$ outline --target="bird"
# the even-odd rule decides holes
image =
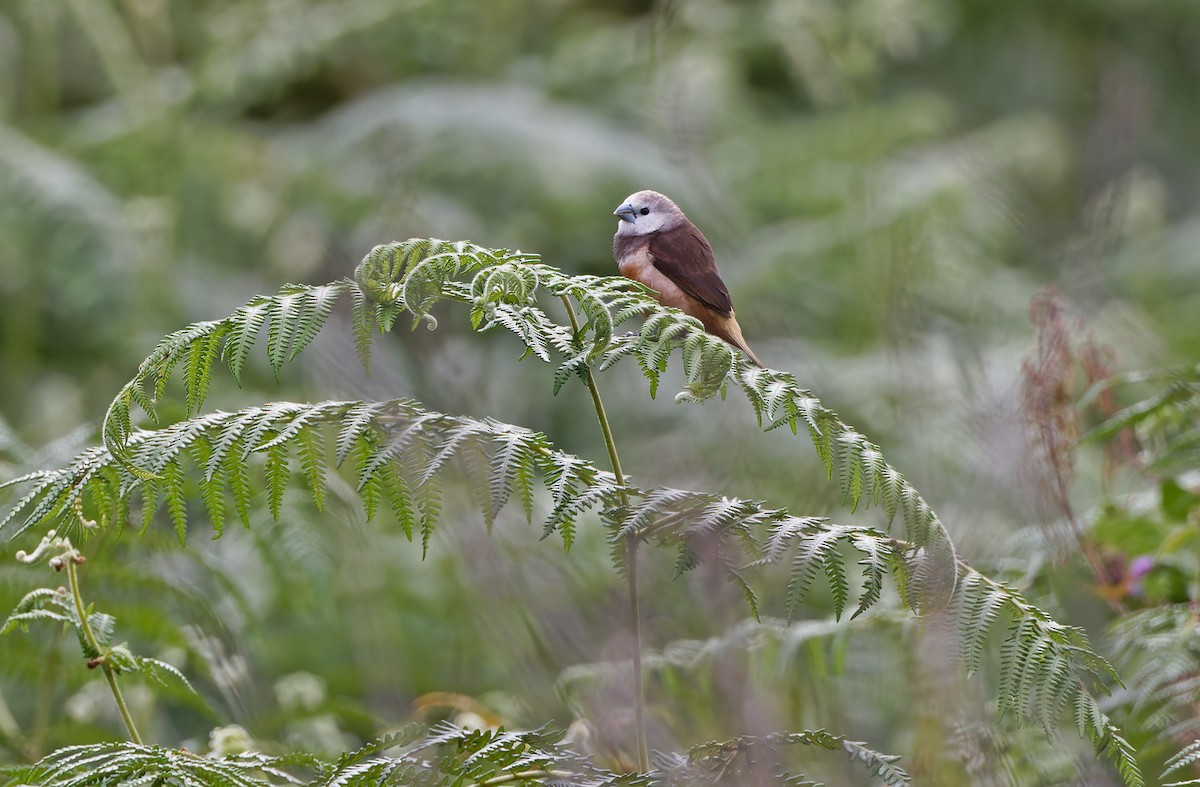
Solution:
[[[613,254],[622,275],[641,283],[656,292],[656,298],[662,305],[677,308],[700,321],[706,330],[739,350],[758,367],[764,366],[747,344],[737,319],[728,290],[717,270],[714,252],[705,236],[670,198],[651,189],[632,193],[613,213],[619,220],[613,243]]]

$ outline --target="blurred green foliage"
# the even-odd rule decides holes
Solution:
[[[971,563],[1011,568],[1066,622],[1089,626],[1095,638],[1115,615],[1078,559],[1055,563],[1037,525],[1061,519],[1032,476],[1020,402],[1021,356],[1035,339],[1025,309],[1039,289],[1054,283],[1123,370],[1195,361],[1200,352],[1198,225],[1200,6],[1189,2],[914,0],[522,0],[6,0],[0,10],[0,465],[4,477],[59,462],[92,440],[106,403],[162,335],[191,321],[222,317],[255,292],[343,277],[376,242],[432,235],[533,251],[570,272],[611,273],[611,211],[628,192],[649,187],[671,194],[712,240],[750,343],[770,366],[789,370],[870,435],[930,498]],[[162,743],[201,749],[211,726],[243,723],[256,738],[286,743],[322,733],[334,752],[416,716],[411,700],[434,690],[474,698],[512,726],[611,718],[621,725],[624,697],[602,681],[579,694],[560,675],[620,653],[621,596],[600,533],[582,531],[569,557],[510,517],[487,535],[472,504],[447,493],[447,520],[427,560],[393,527],[365,524],[349,493],[319,516],[303,496],[285,499],[285,525],[265,517],[211,545],[194,538],[182,552],[168,524],[89,541],[89,588],[143,652],[177,664],[200,686],[204,707],[152,691],[130,698]],[[667,748],[779,727],[826,725],[895,752],[924,783],[1041,784],[1105,782],[1072,760],[1073,733],[1050,747],[1034,733],[977,729],[991,692],[948,676],[937,630],[867,621],[778,647],[716,649],[711,659],[654,673],[652,743]],[[473,337],[464,314],[425,329],[378,342],[375,374],[364,378],[349,343],[320,336],[303,369],[284,372],[285,398],[261,356],[236,386],[217,386],[212,408],[276,399],[412,396],[442,411],[489,415],[548,432],[562,448],[600,459],[604,453],[585,396],[551,396],[550,375],[507,336]],[[836,500],[816,461],[799,467],[783,435],[757,433],[746,408],[646,403],[634,368],[613,373],[605,390],[624,460],[634,480],[720,490],[821,514]],[[6,759],[25,762],[61,745],[110,737],[116,726],[62,637],[0,639],[0,734]],[[1164,553],[1144,582],[1149,602],[1196,600],[1194,542],[1171,537],[1195,516],[1169,504],[1138,510],[1119,497],[1126,489],[1195,492],[1194,481],[1133,475],[1106,482],[1098,449],[1077,456],[1072,508],[1099,512],[1094,543],[1111,561]],[[736,591],[702,572],[675,583],[665,557],[644,573],[649,648],[706,640],[743,622]],[[275,695],[294,672],[316,674],[328,693],[302,712]],[[43,580],[0,558],[0,609]],[[822,625],[830,603],[816,597],[807,612]],[[859,774],[848,767],[825,780],[850,785]],[[1180,747],[1150,751],[1159,763]]]

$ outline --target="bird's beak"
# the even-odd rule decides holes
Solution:
[[[636,212],[632,205],[628,203],[623,204],[614,211],[614,215],[618,216],[621,220],[633,223],[635,220]]]

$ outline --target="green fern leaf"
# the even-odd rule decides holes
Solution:
[[[1200,741],[1194,741],[1179,752],[1167,760],[1165,769],[1161,775],[1165,778],[1171,774],[1194,766],[1200,759]],[[1176,782],[1172,785],[1182,785],[1195,784],[1199,781],[1195,779],[1183,782]]]
[[[75,617],[45,609],[35,609],[26,612],[12,613],[6,620],[4,625],[0,629],[0,635],[8,633],[18,628],[26,631],[29,623],[40,620],[58,624],[73,625],[75,621]]]
[[[490,509],[497,514],[506,504],[514,489],[519,490],[529,520],[532,516],[532,488],[531,483],[536,459],[530,443],[538,437],[524,430],[511,429],[500,431],[495,437],[498,444],[491,457],[490,492]]]
[[[554,374],[552,394],[557,396],[565,383],[573,377],[580,377],[588,371],[588,357],[586,352],[581,352],[573,357],[569,358],[557,367]]]
[[[787,590],[786,605],[789,619],[795,619],[801,604],[819,569],[824,566],[828,572],[828,560],[835,559],[831,554],[836,552],[838,543],[843,534],[842,528],[831,527],[808,534],[807,538],[796,542],[796,553],[793,559]]]
[[[240,385],[242,371],[251,349],[268,314],[270,300],[265,298],[256,298],[237,310],[230,319],[230,329],[223,350],[223,358],[228,365],[236,382]]]
[[[168,511],[174,528],[179,538],[181,545],[186,545],[187,519],[187,513],[183,483],[183,473],[180,461],[176,459],[172,459],[163,466],[158,473],[162,479],[163,491]]]
[[[211,481],[201,481],[201,493],[209,519],[214,531],[214,538],[218,537],[223,533],[225,520],[225,492],[223,483],[218,484]]]
[[[227,330],[226,325],[219,325],[205,335],[192,342],[186,350],[185,379],[186,405],[188,414],[199,413],[207,394],[212,378],[212,367],[216,359],[222,341]]]
[[[325,470],[326,453],[323,435],[319,428],[311,428],[302,431],[297,440],[299,446],[298,453],[300,464],[315,505],[318,511],[324,511],[326,501]]]
[[[235,509],[244,526],[248,528],[250,524],[250,508],[252,493],[247,464],[240,453],[231,450],[226,455],[221,467],[222,473],[221,477],[214,476],[211,483],[222,483],[222,477],[228,483],[234,503]]]
[[[762,621],[760,616],[758,598],[754,590],[742,575],[731,567],[727,567],[727,574],[728,580],[736,586],[742,593],[744,599],[755,622],[761,623]]]
[[[267,486],[269,506],[273,519],[278,520],[281,512],[283,496],[289,480],[288,453],[286,444],[273,444],[266,452],[265,474]]]
[[[306,287],[302,290],[303,311],[289,342],[290,350],[288,361],[293,361],[312,340],[325,324],[334,306],[347,287],[345,280],[320,286]]]
[[[839,448],[839,466],[843,500],[853,513],[856,509],[863,493],[865,471],[860,453],[860,443],[863,439],[862,435],[854,432],[844,432],[837,437]]]
[[[849,596],[849,587],[842,556],[836,546],[825,553],[822,563],[829,585],[834,606],[835,619],[840,620]]]
[[[143,479],[141,485],[141,495],[142,499],[141,516],[141,532],[145,533],[152,524],[161,505],[161,477]]]
[[[568,496],[554,508],[547,520],[543,534],[544,538],[556,530],[561,534],[565,550],[569,551],[574,542],[576,533],[576,524],[581,514],[595,507],[611,503],[616,491],[615,487],[611,488],[605,485],[587,487],[577,493],[572,487],[568,491]]]
[[[196,690],[181,671],[172,665],[158,659],[136,656],[138,671],[147,675],[160,685],[165,686],[166,682],[162,679],[162,672],[178,680],[191,694],[197,694]]]
[[[234,452],[234,448],[239,446],[242,437],[246,429],[258,420],[259,410],[253,409],[242,413],[225,421],[212,444],[212,450],[205,465],[205,481],[212,481],[226,464],[231,451],[242,458],[249,453],[244,447],[239,451]]]
[[[352,406],[344,418],[342,427],[336,439],[335,464],[339,467],[343,464],[352,449],[359,446],[361,439],[371,428],[375,418],[383,408],[385,403],[363,403]]]
[[[271,299],[268,309],[268,341],[267,345],[269,361],[277,379],[295,335],[300,331],[299,323],[304,303],[304,291],[291,291]]]
[[[851,617],[853,619],[858,617],[879,601],[885,576],[894,562],[893,550],[890,542],[884,539],[881,534],[868,535],[857,531],[851,537],[851,544],[864,556],[857,562],[862,568],[864,580],[860,602]]]
[[[426,464],[419,477],[418,484],[425,484],[440,471],[450,459],[462,449],[464,445],[490,430],[487,424],[482,422],[463,421],[451,428],[437,448],[438,450]]]
[[[432,535],[440,518],[442,509],[442,491],[439,477],[434,476],[419,486],[417,491],[421,512],[419,523],[421,536],[422,554],[423,560],[428,554],[428,550]]]
[[[39,471],[21,476],[0,485],[0,489],[34,481],[38,482],[34,487],[14,503],[4,517],[0,519],[0,532],[32,503],[44,496],[56,495],[66,488],[69,482],[63,480],[60,473],[48,471]],[[32,524],[31,517],[27,517],[25,525],[18,530],[14,537],[22,532]]]
[[[619,536],[624,537],[639,536],[639,531],[649,530],[652,524],[658,522],[675,512],[677,505],[685,500],[693,504],[697,495],[688,491],[671,488],[659,488],[650,490],[641,496],[641,500],[630,509],[620,527]],[[723,505],[728,508],[730,515],[737,516],[733,509],[737,504],[731,504],[727,498],[724,504],[719,501],[704,501],[708,505],[716,507],[710,511],[707,519],[710,523],[715,516],[720,518]],[[676,518],[675,522],[681,524],[689,521],[686,516],[682,518]],[[695,506],[687,506],[687,513],[697,513]],[[656,529],[655,535],[663,535],[660,524]]]
[[[324,418],[331,412],[336,412],[341,409],[342,403],[332,402],[319,405],[302,405],[273,408],[258,420],[258,427],[247,434],[254,439],[246,442],[256,442],[258,437],[269,429],[277,430],[275,434],[263,443],[255,446],[250,450],[256,452],[263,452],[293,441],[298,435],[309,434],[314,430],[308,427]],[[286,423],[281,423],[284,419],[288,419]]]
[[[901,503],[907,483],[903,475],[890,465],[885,463],[877,470],[877,490],[886,516],[889,530]]]
[[[413,534],[417,521],[413,506],[414,493],[397,465],[392,465],[390,471],[391,476],[386,484],[389,500],[394,516],[404,532],[409,542],[413,541]]]
[[[1007,603],[1003,594],[994,590],[977,574],[971,573],[961,580],[956,602],[962,658],[967,668],[968,675],[974,675],[979,669],[988,633],[994,624],[1001,610]]]
[[[353,293],[352,320],[353,337],[356,350],[365,372],[370,376],[371,368],[371,352],[373,335],[372,326],[372,315],[366,298],[360,289],[354,288]]]
[[[376,452],[374,439],[372,435],[364,432],[360,434],[358,438],[353,445],[353,450],[356,456],[357,473],[358,481],[357,488],[364,507],[365,518],[369,521],[374,517],[383,493],[383,482],[378,471],[378,464],[375,472],[368,472],[368,468],[372,463],[372,459]]]
[[[118,393],[107,409],[102,426],[102,438],[106,445],[112,446],[123,445],[133,430],[132,416],[130,412],[135,390],[139,391],[142,398],[146,400],[147,414],[154,418],[153,406],[145,396],[140,385],[127,384]]]

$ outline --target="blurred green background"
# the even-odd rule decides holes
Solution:
[[[788,370],[878,443],[938,509],[962,553],[986,571],[1021,564],[1027,537],[1048,519],[1025,441],[1020,362],[1036,341],[1028,304],[1049,284],[1063,292],[1073,330],[1109,346],[1118,371],[1196,360],[1200,350],[1200,101],[1200,5],[1182,0],[679,0],[5,0],[0,5],[0,471],[5,477],[58,461],[93,440],[106,404],[162,335],[193,321],[223,317],[254,293],[344,277],[375,243],[426,235],[531,251],[571,273],[611,274],[612,211],[629,192],[648,187],[670,194],[711,239],[749,343],[769,366]],[[625,647],[622,596],[598,523],[567,555],[510,511],[489,537],[467,494],[452,494],[428,560],[387,521],[364,522],[351,494],[321,516],[298,494],[279,523],[264,519],[212,543],[197,529],[184,551],[166,526],[88,542],[87,589],[141,651],[174,661],[198,684],[203,703],[149,688],[134,697],[157,742],[203,749],[210,727],[239,722],[260,740],[336,753],[407,719],[446,716],[448,707],[414,710],[414,698],[443,691],[516,727],[590,719],[597,752],[623,747],[630,699],[601,665]],[[805,624],[753,643],[737,593],[713,570],[671,581],[671,557],[650,555],[644,591],[647,647],[673,655],[651,680],[651,745],[665,750],[747,731],[822,726],[898,754],[927,783],[1106,783],[1069,727],[1056,747],[1033,731],[994,726],[987,679],[947,680],[947,641],[900,617],[829,625],[827,600],[815,596]],[[280,399],[416,397],[435,410],[499,418],[546,432],[564,448],[601,462],[605,453],[582,386],[551,397],[551,373],[506,335],[472,335],[465,310],[442,307],[438,331],[397,332],[377,340],[374,374],[363,375],[341,314],[277,386],[261,357],[242,387],[217,383],[209,408]],[[838,491],[791,435],[760,433],[741,394],[693,408],[650,398],[634,365],[600,377],[627,471],[638,481],[762,498],[807,515],[835,512]],[[114,733],[109,705],[65,643],[44,631],[0,639],[0,752],[11,762]],[[1064,620],[1099,632],[1109,612],[1070,563],[1053,580],[1072,589],[1041,599]],[[0,594],[5,609],[47,577],[2,557]],[[1099,456],[1082,455],[1073,495],[1083,511],[1103,495]],[[996,764],[992,782],[961,764],[976,749]],[[834,762],[823,778],[850,785],[861,775]],[[1008,748],[1035,753],[1039,765],[1004,760]]]

